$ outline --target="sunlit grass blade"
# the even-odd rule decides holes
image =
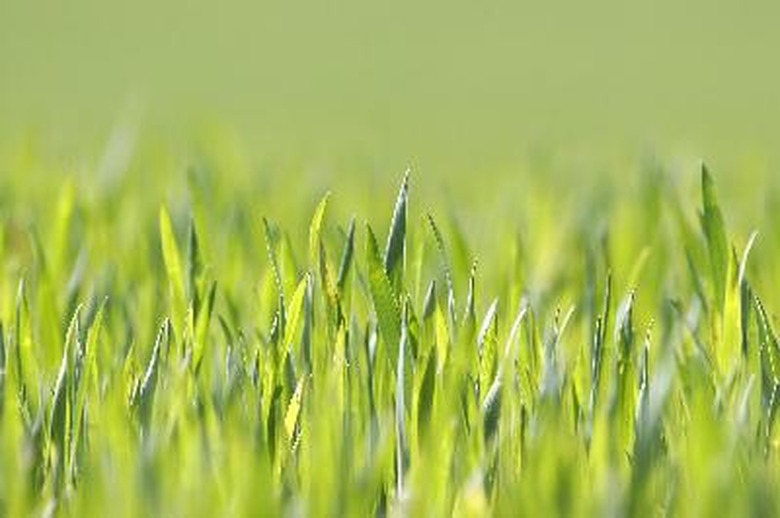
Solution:
[[[195,325],[195,331],[193,357],[193,363],[196,373],[199,369],[208,343],[208,335],[214,307],[217,286],[214,280],[210,285],[204,301],[200,310],[197,314]]]
[[[69,462],[69,473],[71,478],[75,479],[77,475],[77,456],[82,440],[82,427],[87,424],[86,419],[86,413],[88,390],[96,394],[100,391],[98,358],[97,349],[103,325],[106,302],[104,301],[98,310],[87,333],[85,348],[85,355],[81,377],[75,396],[73,434],[71,444],[71,456]]]
[[[285,299],[284,286],[277,253],[278,237],[273,231],[267,219],[264,217],[262,221],[265,239],[267,256],[272,269],[273,277],[277,292],[279,302],[277,312],[277,322],[279,333],[283,337],[286,328]]]
[[[74,416],[73,400],[74,390],[74,370],[75,352],[80,333],[79,328],[79,322],[81,307],[80,305],[72,317],[66,336],[62,358],[54,387],[49,420],[49,436],[55,449],[55,461],[52,484],[55,490],[59,492],[65,482],[64,478],[65,470],[70,454],[69,450]]]
[[[366,257],[369,281],[369,286],[374,309],[382,337],[386,347],[393,347],[400,342],[401,332],[401,316],[397,299],[380,257],[377,243],[371,227],[366,224]],[[397,366],[397,357],[393,354],[389,354],[394,371]]]
[[[397,289],[400,282],[403,277],[403,267],[406,245],[406,231],[407,209],[409,171],[406,171],[394,209],[384,254],[384,267],[387,274]]]
[[[290,351],[293,345],[294,340],[301,322],[301,315],[303,314],[304,300],[308,286],[310,282],[310,278],[307,273],[299,283],[290,301],[287,313],[289,319],[283,339],[283,346],[285,351]]]
[[[322,198],[318,204],[313,214],[309,228],[309,262],[310,268],[314,268],[318,264],[319,256],[319,250],[321,239],[322,228],[324,217],[330,197],[330,192],[327,192]]]
[[[455,295],[454,286],[451,269],[446,249],[442,235],[431,214],[427,213],[427,220],[432,231],[442,262],[447,290],[447,312],[449,319],[449,323],[451,335],[454,339],[455,326],[456,324]]]
[[[301,412],[303,395],[306,382],[306,378],[302,377],[298,382],[292,397],[287,407],[284,418],[284,428],[286,435],[288,447],[291,449],[294,448],[296,439],[296,432]]]
[[[164,262],[166,269],[169,287],[174,320],[174,327],[179,326],[179,333],[183,328],[187,305],[186,300],[183,272],[180,255],[169,213],[165,207],[161,205],[159,213],[159,224],[162,249]]]
[[[701,221],[708,247],[715,304],[722,311],[724,306],[729,260],[729,248],[724,219],[719,205],[714,182],[706,166],[702,163],[701,170],[703,209],[701,215]]]
[[[149,425],[152,413],[152,407],[154,400],[160,374],[160,364],[163,348],[167,348],[169,344],[171,327],[170,322],[167,318],[163,322],[158,332],[151,355],[146,367],[137,392],[132,402],[133,406],[138,409],[142,427],[148,427]]]

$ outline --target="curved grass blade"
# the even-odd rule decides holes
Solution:
[[[211,319],[214,307],[216,291],[216,281],[212,281],[201,311],[196,315],[195,339],[193,355],[193,362],[196,374],[199,371],[207,343]]]
[[[326,193],[318,204],[314,212],[309,228],[309,262],[310,268],[314,268],[318,263],[318,252],[320,245],[320,236],[324,217],[330,196],[330,192],[326,192]]]
[[[197,319],[200,309],[200,295],[198,292],[198,282],[203,270],[203,261],[201,255],[194,217],[191,216],[190,220],[188,238],[187,273],[187,294],[194,308],[194,314]]]
[[[762,382],[762,400],[766,417],[767,436],[775,419],[779,402],[777,394],[780,385],[780,344],[765,309],[759,298],[755,296],[756,315],[760,350]]]
[[[274,234],[267,219],[264,216],[262,220],[266,245],[266,251],[271,265],[279,300],[278,305],[278,318],[277,323],[279,336],[284,336],[286,326],[285,301],[284,288],[276,250],[278,240]]]
[[[62,476],[70,456],[70,441],[74,416],[73,399],[75,375],[74,377],[75,362],[73,357],[76,351],[79,334],[79,320],[82,307],[80,304],[73,315],[68,328],[63,349],[62,359],[55,384],[51,406],[49,426],[49,436],[56,449],[56,460],[54,474],[54,486],[58,492],[64,480]]]
[[[424,300],[423,304],[422,317],[423,322],[429,320],[433,315],[436,308],[436,284],[434,279],[429,284]]]
[[[97,392],[99,387],[97,352],[98,340],[101,334],[106,303],[104,300],[98,310],[87,333],[85,352],[84,368],[77,388],[75,400],[74,425],[69,466],[69,471],[71,478],[76,479],[76,454],[80,446],[82,430],[86,418],[85,411],[87,404],[87,395],[89,390]]]
[[[442,235],[431,214],[427,213],[427,220],[434,236],[435,241],[440,254],[444,270],[445,281],[447,285],[447,306],[450,322],[451,333],[454,333],[455,324],[457,319],[455,305],[455,293],[454,286],[450,264]]]
[[[151,419],[152,407],[159,378],[161,353],[163,347],[168,347],[170,338],[171,325],[169,319],[165,319],[159,329],[151,355],[139,387],[134,399],[132,407],[137,408],[140,415],[141,424],[144,429],[148,427]]]
[[[303,312],[304,299],[310,280],[308,272],[297,286],[290,302],[288,312],[289,320],[285,332],[283,340],[284,351],[290,351],[298,328],[301,315]]]
[[[337,286],[340,293],[343,293],[346,281],[351,267],[354,250],[355,222],[354,216],[350,221],[347,233],[347,236],[342,254],[338,275]]]
[[[520,309],[514,321],[508,337],[505,343],[503,353],[496,372],[495,378],[483,400],[481,408],[483,420],[483,428],[484,438],[486,442],[493,438],[498,428],[501,409],[501,395],[506,369],[510,367],[511,353],[513,345],[517,340],[522,323],[525,319],[529,309],[525,303],[521,303]]]
[[[174,318],[176,325],[184,325],[187,304],[186,303],[185,289],[179,249],[175,237],[171,221],[170,216],[165,206],[161,206],[159,213],[159,223],[163,257],[166,268],[168,279]]]
[[[366,247],[369,287],[374,308],[382,337],[387,347],[391,347],[395,344],[399,343],[401,335],[401,317],[397,299],[380,258],[377,242],[371,227],[366,223],[367,238]],[[389,354],[394,370],[398,362],[395,355]]]
[[[291,449],[295,447],[296,431],[299,420],[306,377],[302,375],[296,386],[295,390],[286,410],[284,420],[284,427],[289,448]]]
[[[725,301],[729,263],[729,248],[724,219],[720,208],[714,183],[706,165],[702,163],[701,168],[701,174],[703,205],[701,216],[701,221],[708,247],[714,291],[714,298],[716,306],[722,313]]]
[[[409,171],[406,171],[396,202],[394,209],[384,255],[384,267],[388,276],[392,281],[397,290],[403,277],[403,264],[405,249],[408,191]]]

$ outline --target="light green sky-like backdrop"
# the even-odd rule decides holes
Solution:
[[[133,2],[29,0],[1,0],[0,5],[0,135],[10,135],[31,126],[72,139],[100,138],[131,105],[146,126],[168,134],[184,134],[199,125],[216,121],[270,147],[293,150],[359,148],[397,156],[419,154],[463,156],[478,164],[481,157],[507,156],[529,142],[669,147],[684,144],[703,154],[725,150],[772,152],[780,134],[780,4],[770,0],[712,1],[511,1],[479,2],[270,1],[138,0]]]

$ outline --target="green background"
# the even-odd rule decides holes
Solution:
[[[313,161],[365,156],[382,164],[414,164],[434,175],[450,167],[495,167],[546,149],[564,148],[590,157],[653,151],[710,157],[730,164],[748,158],[771,159],[780,128],[780,78],[776,53],[780,46],[780,6],[768,0],[690,2],[654,1],[525,2],[209,1],[64,2],[4,0],[0,4],[0,133],[7,144],[23,131],[33,131],[50,147],[74,150],[104,142],[117,121],[131,120],[156,139],[182,140],[215,125],[236,134],[249,154],[304,157]]]

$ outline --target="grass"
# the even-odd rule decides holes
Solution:
[[[582,515],[774,515],[780,512],[777,413],[780,402],[780,348],[769,304],[780,302],[773,292],[777,256],[771,212],[750,224],[761,236],[730,233],[712,175],[701,165],[699,202],[657,166],[641,173],[638,197],[614,190],[601,197],[583,191],[561,195],[564,181],[536,188],[514,218],[505,218],[498,207],[487,233],[496,243],[491,249],[474,247],[468,210],[447,205],[440,196],[415,200],[415,176],[404,175],[392,211],[337,218],[360,194],[323,193],[301,216],[292,183],[284,195],[263,193],[263,182],[197,166],[159,206],[145,194],[160,191],[151,174],[100,183],[57,175],[54,188],[42,188],[20,174],[6,176],[0,216],[0,514],[207,516],[222,515]],[[309,227],[291,234],[276,218]]]

